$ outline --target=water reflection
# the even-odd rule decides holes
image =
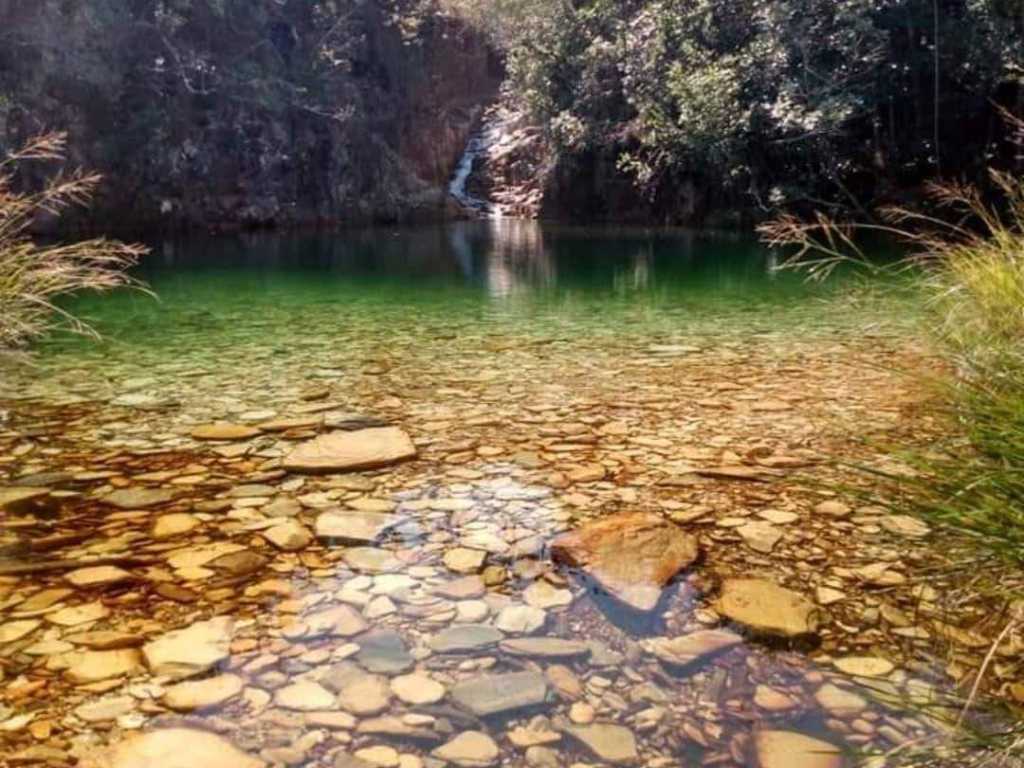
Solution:
[[[735,290],[756,290],[769,283],[771,256],[751,240],[680,231],[606,230],[598,236],[592,230],[549,226],[529,221],[495,219],[400,231],[370,230],[289,237],[251,232],[217,240],[168,240],[159,243],[141,268],[142,276],[157,284],[183,271],[198,270],[213,274],[225,270],[247,270],[252,275],[286,272],[292,277],[317,271],[317,280],[335,283],[376,279],[413,284],[421,290],[445,286],[478,289],[494,300],[525,294],[547,295],[555,290],[644,295],[658,287],[694,291],[727,292]]]

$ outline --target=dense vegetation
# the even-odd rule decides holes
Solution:
[[[900,198],[918,190],[922,179],[966,173],[981,177],[988,162],[1002,162],[1001,124],[993,104],[1024,105],[1024,6],[1016,0],[598,0],[550,2],[540,0],[451,0],[473,19],[491,19],[493,34],[508,55],[507,97],[544,128],[558,160],[583,177],[602,164],[630,175],[649,215],[667,221],[683,219],[689,210],[769,209],[782,205],[866,207],[869,201]],[[600,214],[616,216],[606,205]]]
[[[443,185],[462,148],[479,105],[495,90],[485,42],[451,17],[418,0],[389,2],[346,0],[91,0],[84,2],[0,0],[0,150],[13,148],[44,130],[67,131],[72,162],[100,170],[108,179],[95,208],[98,225],[133,223],[143,227],[185,225],[219,228],[403,219],[420,214],[438,216],[445,204]]]
[[[96,0],[86,3],[0,1],[0,144],[15,145],[44,128],[70,131],[72,158],[119,180],[99,207],[143,222],[254,225],[406,218],[417,211],[444,212],[442,189],[481,105],[491,99],[502,68],[507,78],[501,101],[544,134],[543,146],[529,145],[548,214],[587,220],[610,218],[689,223],[763,214],[778,207],[869,209],[874,201],[919,199],[922,181],[941,175],[983,178],[986,165],[1009,162],[995,105],[1024,106],[1024,5],[1017,0],[369,0],[257,0]]]
[[[808,268],[813,276],[824,277],[839,264],[852,262],[871,273],[907,272],[927,301],[930,334],[938,351],[945,356],[951,376],[938,382],[938,393],[954,428],[948,440],[904,457],[911,472],[880,476],[889,498],[904,499],[914,512],[973,537],[988,550],[1017,563],[1024,561],[1024,282],[1024,177],[995,170],[990,172],[991,186],[999,192],[998,203],[991,204],[976,186],[952,183],[930,185],[929,196],[945,216],[942,220],[914,210],[893,207],[880,211],[880,224],[843,225],[821,214],[807,222],[789,214],[761,227],[769,244],[795,247],[788,265]],[[857,244],[862,229],[899,234],[912,250],[905,261],[883,265]],[[1024,121],[1008,116],[1015,145],[1024,149]]]

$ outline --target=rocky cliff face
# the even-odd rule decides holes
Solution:
[[[663,187],[656,196],[647,197],[639,191],[632,177],[618,165],[618,157],[625,147],[615,145],[574,154],[560,150],[548,139],[542,126],[532,124],[506,102],[489,107],[482,119],[482,128],[478,133],[484,145],[477,158],[467,187],[472,197],[490,202],[491,208],[505,216],[581,223],[598,222],[629,224],[701,225],[726,223],[722,215],[713,216],[708,185],[695,178],[688,178]]]
[[[444,216],[450,204],[443,189],[481,109],[495,94],[501,70],[482,38],[440,13],[422,11],[423,2],[299,2],[295,0],[180,0],[174,5],[145,0],[98,0],[88,3],[0,1],[0,144],[9,146],[45,128],[69,131],[73,164],[100,170],[108,179],[88,223],[99,226],[239,228],[243,227],[398,222]]]

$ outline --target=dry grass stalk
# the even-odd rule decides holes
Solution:
[[[50,133],[35,138],[0,161],[0,349],[17,349],[45,332],[61,327],[80,333],[97,335],[89,326],[57,305],[59,298],[85,290],[104,291],[122,287],[143,287],[126,273],[147,251],[146,247],[98,238],[63,244],[38,243],[32,236],[31,227],[40,215],[60,216],[68,207],[88,205],[101,181],[100,175],[78,171],[54,174],[37,192],[20,192],[15,183],[16,170],[23,163],[34,161],[63,161],[66,156],[66,134]]]

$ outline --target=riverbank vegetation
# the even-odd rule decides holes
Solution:
[[[33,237],[32,228],[41,218],[57,217],[69,207],[87,205],[101,181],[101,176],[84,172],[58,173],[49,177],[33,192],[16,183],[18,172],[31,163],[59,163],[65,159],[66,137],[62,134],[48,134],[33,139],[0,161],[0,351],[18,348],[47,331],[59,326],[80,333],[92,333],[90,327],[55,303],[58,299],[84,290],[103,291],[137,284],[125,273],[145,252],[146,248],[103,238],[96,238],[61,244],[41,243]]]
[[[1011,162],[996,104],[1012,108],[1024,103],[1024,10],[1020,3],[997,0],[825,0],[728,0],[596,0],[583,3],[499,0],[447,0],[474,19],[486,16],[507,60],[506,100],[544,130],[557,172],[551,186],[572,200],[589,199],[590,213],[610,217],[633,215],[665,222],[728,221],[730,216],[762,217],[781,206],[811,211],[852,212],[862,217],[877,203],[917,201],[927,180],[964,175],[983,185],[986,166]],[[619,193],[617,212],[609,199],[624,179],[633,187],[634,201]],[[552,210],[587,211],[588,205],[555,205]]]
[[[998,203],[990,203],[976,186],[948,183],[930,186],[931,201],[943,217],[897,208],[882,211],[883,223],[846,227],[822,215],[808,222],[788,215],[760,228],[771,245],[797,248],[788,265],[809,269],[811,276],[823,277],[839,264],[851,261],[872,271],[911,271],[928,304],[931,335],[947,361],[951,379],[938,388],[951,420],[959,427],[951,440],[906,458],[913,471],[909,476],[885,476],[895,487],[894,498],[903,499],[918,514],[973,537],[986,549],[1012,561],[1024,563],[1024,177],[993,169],[989,184],[1001,193]],[[866,230],[895,234],[907,242],[913,254],[897,265],[879,266],[855,244],[857,235]],[[1018,137],[1016,144],[1024,149],[1024,121],[1005,116]]]
[[[821,213],[809,221],[787,214],[759,228],[768,244],[793,250],[783,267],[803,269],[817,279],[850,262],[874,275],[897,273],[909,279],[926,303],[927,335],[946,365],[937,380],[920,373],[919,385],[933,395],[929,402],[944,418],[943,438],[925,437],[925,448],[902,449],[897,456],[901,468],[895,472],[860,466],[872,479],[870,497],[964,536],[972,551],[953,568],[969,574],[970,591],[986,595],[1002,628],[973,679],[956,722],[958,759],[965,765],[1017,765],[1024,754],[1024,734],[1019,725],[970,718],[979,693],[1001,675],[991,667],[1009,653],[1007,640],[1024,621],[1019,583],[1005,575],[1007,567],[1018,568],[1024,561],[1024,176],[990,169],[989,186],[1001,193],[994,204],[978,186],[946,182],[929,185],[929,199],[935,214],[901,208],[882,209],[876,223],[844,225]],[[880,232],[902,239],[912,253],[896,264],[881,265],[858,244],[863,234]],[[910,764],[943,764],[939,757],[948,753],[929,747],[909,751]],[[1018,146],[1024,151],[1024,121],[1004,113]],[[1009,696],[1020,701],[1012,687]]]
[[[105,197],[99,221],[145,227],[232,228],[399,221],[447,215],[444,187],[484,105],[494,101],[520,118],[524,138],[515,180],[535,184],[546,217],[681,224],[748,223],[770,217],[779,206],[862,214],[881,202],[914,203],[928,179],[963,176],[984,184],[984,168],[1010,164],[996,105],[1018,109],[1024,102],[1024,9],[1017,0],[587,0],[335,0],[331,2],[106,0],[80,4],[47,2],[0,4],[0,144],[20,140],[43,124],[70,129],[75,160],[120,181]]]

